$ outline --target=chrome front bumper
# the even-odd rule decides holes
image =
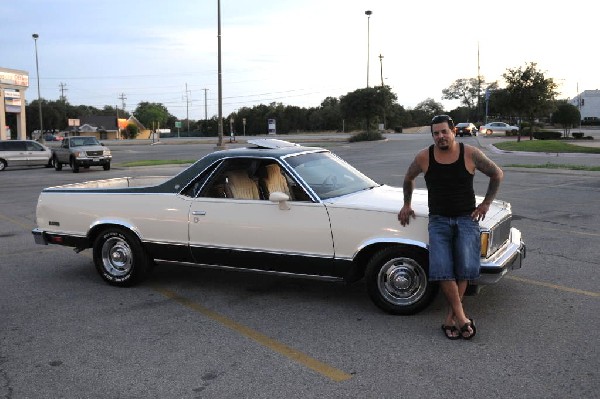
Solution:
[[[487,285],[496,283],[510,270],[521,268],[523,260],[526,256],[526,246],[522,239],[520,231],[515,228],[511,228],[510,233],[510,237],[506,245],[501,248],[490,257],[481,262],[480,275],[480,279],[473,283],[479,285]]]

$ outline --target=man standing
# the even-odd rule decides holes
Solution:
[[[438,115],[433,118],[430,125],[434,144],[418,153],[406,173],[403,185],[404,195],[404,204],[398,215],[398,220],[405,227],[415,215],[411,207],[411,201],[416,178],[420,173],[424,173],[428,194],[429,218],[429,281],[438,281],[448,303],[449,307],[442,329],[448,339],[470,339],[477,333],[473,320],[467,317],[462,305],[462,299],[469,281],[478,279],[480,266],[480,234],[478,222],[484,218],[497,192],[503,176],[502,170],[476,147],[456,142],[453,119],[446,115]],[[483,202],[476,206],[473,185],[474,170],[479,170],[490,178],[489,185]]]

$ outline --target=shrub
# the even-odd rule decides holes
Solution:
[[[573,132],[572,135],[574,138],[579,139],[583,138],[584,137],[584,133],[582,132]]]
[[[349,138],[349,142],[366,141],[370,141],[383,140],[384,136],[378,131],[372,131],[368,132],[361,132],[353,135]]]
[[[542,130],[542,131],[533,132],[533,136],[535,139],[542,140],[556,140],[561,138],[563,133],[555,131]]]

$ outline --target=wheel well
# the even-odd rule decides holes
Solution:
[[[353,268],[346,277],[347,282],[352,282],[360,280],[365,275],[366,267],[369,261],[375,254],[381,250],[392,247],[401,248],[411,255],[418,259],[426,270],[428,270],[428,251],[424,248],[413,245],[389,242],[382,242],[370,245],[364,248],[355,256]]]
[[[139,239],[140,239],[139,235],[129,227],[120,224],[112,223],[105,224],[100,224],[95,226],[89,231],[87,235],[91,246],[93,247],[95,241],[98,236],[105,230],[111,228],[116,228],[128,231],[129,232]]]

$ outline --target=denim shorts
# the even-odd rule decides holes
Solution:
[[[428,227],[429,235],[429,280],[433,281],[456,280],[475,280],[479,278],[480,270],[480,253],[481,249],[479,224],[468,215],[456,217],[449,217],[434,215],[430,215]]]

